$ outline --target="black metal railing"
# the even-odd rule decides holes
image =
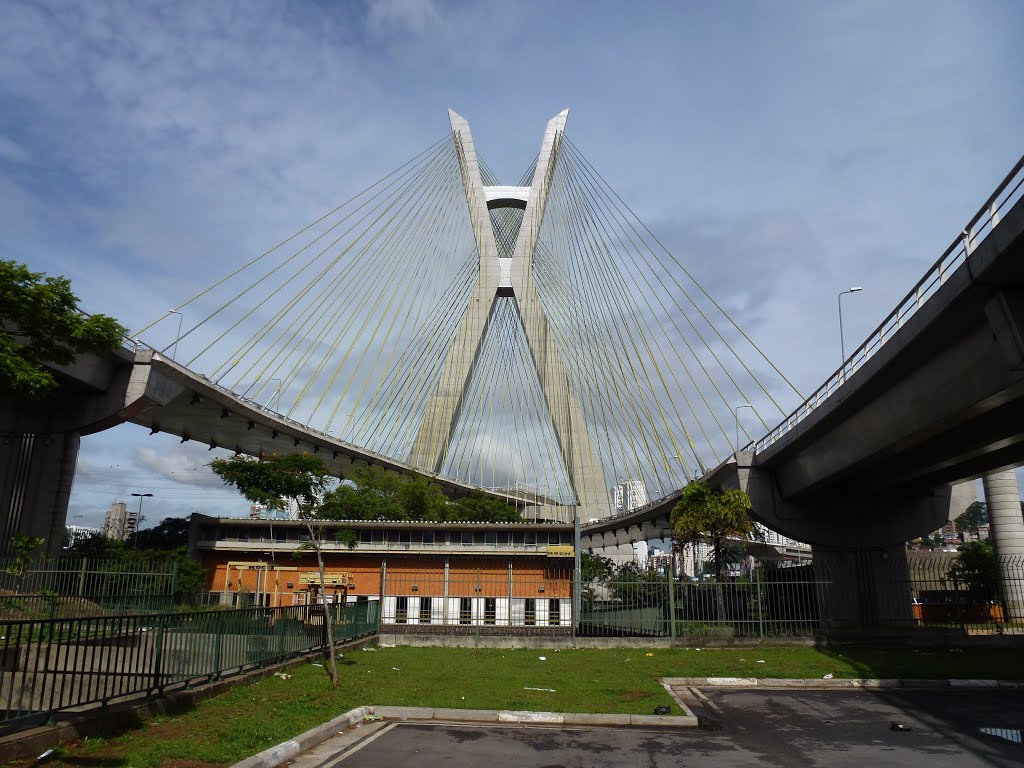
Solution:
[[[325,614],[334,622],[335,642],[343,642],[376,633],[378,618],[377,602],[366,603],[220,610],[185,613],[143,614],[47,620],[0,621],[0,721],[6,727],[25,728],[53,712],[107,704],[126,697],[157,694],[170,687],[215,679],[327,647]]]

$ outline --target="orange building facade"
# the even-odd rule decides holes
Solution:
[[[208,602],[234,606],[260,605],[271,607],[309,604],[324,595],[329,601],[378,602],[382,624],[390,631],[441,632],[472,628],[529,628],[550,631],[567,630],[572,624],[572,580],[574,564],[573,525],[539,522],[503,523],[430,523],[407,521],[344,521],[324,524],[322,551],[325,575],[321,586],[315,551],[309,549],[309,535],[304,522],[293,520],[214,518],[196,514],[192,518],[190,545],[207,574]],[[352,550],[336,541],[333,534],[339,529],[354,530],[358,542]]]

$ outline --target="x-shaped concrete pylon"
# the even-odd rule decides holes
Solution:
[[[410,463],[430,472],[440,471],[466,396],[497,297],[513,295],[569,478],[577,498],[581,523],[609,515],[609,493],[601,463],[593,447],[583,415],[566,371],[533,277],[534,253],[568,111],[561,112],[548,122],[530,187],[484,187],[468,121],[449,110],[470,216],[479,255],[479,273],[457,333],[446,354],[441,376],[428,398],[424,416],[412,448]],[[524,211],[512,258],[499,259],[489,209],[504,207],[520,208]],[[543,516],[560,516],[554,509],[539,511]]]

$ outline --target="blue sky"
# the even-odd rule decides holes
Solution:
[[[71,278],[87,312],[106,312],[135,329],[383,175],[446,133],[448,106],[470,119],[478,147],[496,173],[513,184],[534,156],[546,119],[568,106],[568,134],[636,212],[719,299],[742,313],[748,332],[803,391],[810,391],[839,364],[835,293],[851,284],[865,287],[844,306],[848,348],[865,336],[934,261],[1024,151],[1020,127],[1024,122],[1024,6],[1015,0],[963,2],[485,3],[398,0],[391,2],[102,3],[6,3],[0,33],[0,219],[8,257]],[[111,502],[136,490],[155,493],[146,503],[148,522],[189,512],[242,513],[246,506],[206,471],[207,449],[127,426],[84,439],[68,521],[96,525]]]

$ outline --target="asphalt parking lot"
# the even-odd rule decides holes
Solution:
[[[392,768],[399,766],[426,768],[484,766],[488,768],[584,768],[698,766],[705,768],[753,768],[757,766],[852,768],[970,768],[1024,766],[1024,746],[1019,742],[1024,724],[1024,691],[910,691],[779,691],[705,689],[684,694],[705,725],[701,728],[664,729],[495,726],[491,724],[392,722],[367,724],[329,741],[291,762],[292,768]],[[894,721],[904,730],[892,730]]]

